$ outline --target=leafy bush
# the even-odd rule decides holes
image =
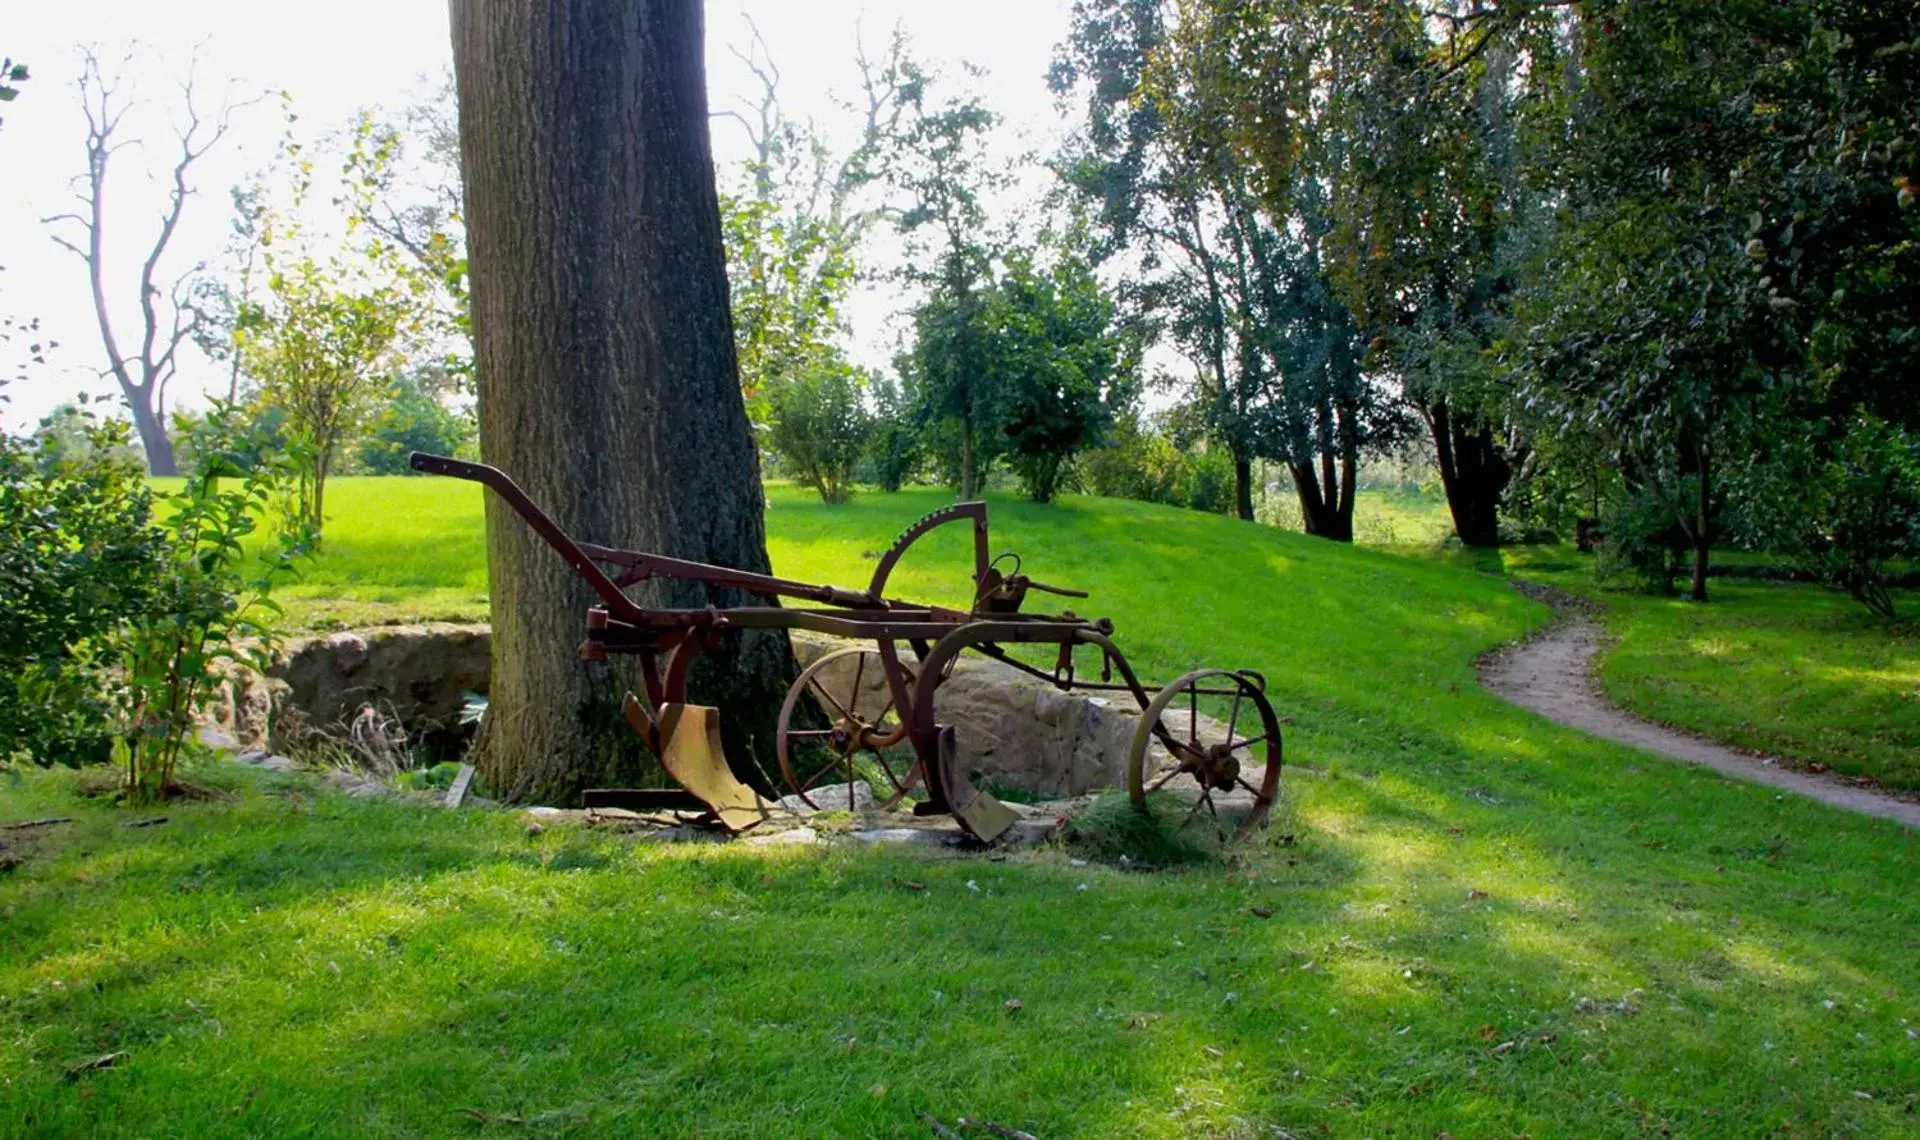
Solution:
[[[1629,579],[1641,590],[1660,595],[1674,594],[1674,582],[1690,543],[1677,521],[1676,505],[1652,489],[1622,491],[1610,501],[1602,526],[1604,537],[1598,548],[1594,573],[1603,580]]]
[[[796,475],[814,487],[827,503],[844,503],[852,497],[852,473],[867,449],[873,419],[861,400],[861,374],[845,363],[831,362],[778,385],[771,394],[770,445]]]
[[[262,669],[271,650],[278,608],[269,598],[275,577],[285,575],[315,536],[309,525],[292,524],[259,552],[249,552],[244,545],[276,503],[307,470],[301,455],[268,451],[236,430],[232,410],[217,408],[209,414],[195,446],[184,489],[166,500],[154,573],[154,588],[145,605],[131,612],[113,636],[123,673],[117,687],[122,736],[114,754],[126,767],[128,799],[136,803],[155,802],[172,794],[174,772],[195,715],[210,693],[221,661],[242,661]]]
[[[155,496],[136,460],[129,460],[127,425],[64,415],[61,429],[30,441],[0,435],[0,706],[0,765],[24,759],[43,766],[119,760],[126,766],[129,798],[141,803],[165,796],[198,707],[207,695],[218,660],[267,651],[274,610],[265,601],[273,576],[287,570],[306,539],[304,531],[283,536],[262,558],[243,547],[274,496],[296,475],[287,462],[235,430],[230,410],[210,413],[195,439],[186,487],[174,496]]]
[[[1080,483],[1093,494],[1175,505],[1216,513],[1227,513],[1233,509],[1234,471],[1232,460],[1222,448],[1207,448],[1182,451],[1166,435],[1146,429],[1135,417],[1124,416],[1115,424],[1110,445],[1087,453],[1079,462]]]
[[[1772,454],[1748,467],[1741,478],[1749,535],[1761,547],[1781,555],[1819,582],[1846,593],[1880,616],[1894,616],[1891,563],[1920,556],[1920,438],[1863,411],[1837,431],[1822,420],[1784,428]]]
[[[116,633],[127,616],[145,610],[161,590],[160,558],[163,538],[151,523],[153,499],[125,423],[101,424],[81,414],[61,416],[60,430],[29,440],[0,434],[0,678],[0,766],[23,758],[43,766],[104,762],[110,756],[115,720],[109,672],[121,661]]]

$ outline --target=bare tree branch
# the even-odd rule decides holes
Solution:
[[[198,327],[198,311],[184,308],[181,290],[191,273],[174,283],[165,315],[161,311],[162,293],[155,280],[193,191],[188,177],[192,167],[227,135],[235,112],[257,100],[224,101],[211,122],[202,116],[195,95],[198,49],[182,89],[186,125],[176,131],[178,156],[172,167],[167,204],[136,281],[141,318],[138,353],[129,357],[120,344],[108,299],[105,202],[112,156],[122,149],[142,144],[140,139],[120,137],[121,126],[137,101],[121,95],[122,79],[137,50],[131,44],[111,76],[102,68],[97,48],[83,48],[78,90],[87,126],[85,172],[73,180],[81,210],[48,216],[42,222],[78,228],[79,239],[55,231],[49,236],[57,244],[80,257],[87,266],[96,321],[107,360],[106,373],[113,375],[131,412],[154,474],[171,474],[174,470],[173,448],[165,430],[166,388],[178,371],[178,350]]]

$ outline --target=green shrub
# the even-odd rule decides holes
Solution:
[[[1648,593],[1668,596],[1675,592],[1674,582],[1690,544],[1678,523],[1676,505],[1651,489],[1618,492],[1608,505],[1602,524],[1603,538],[1598,547],[1594,573],[1603,581],[1629,580],[1636,587]]]
[[[174,791],[173,774],[198,711],[209,695],[222,661],[240,661],[264,669],[274,636],[273,619],[280,613],[269,597],[275,578],[286,574],[312,541],[313,531],[306,524],[291,524],[259,553],[248,552],[244,544],[306,468],[298,454],[270,452],[238,430],[232,409],[211,410],[196,441],[184,488],[164,501],[151,592],[111,635],[121,672],[116,684],[122,738],[115,743],[114,756],[126,766],[128,800],[142,804],[164,799]]]
[[[1824,421],[1802,422],[1784,430],[1771,454],[1746,468],[1740,480],[1747,531],[1754,544],[1780,555],[1826,586],[1846,593],[1878,615],[1892,618],[1891,563],[1920,556],[1920,438],[1862,411],[1838,430]]]
[[[409,375],[396,380],[384,410],[377,416],[373,430],[361,441],[358,450],[359,466],[370,475],[414,475],[408,457],[415,451],[454,456],[470,446],[476,432],[472,419],[450,410],[422,389],[417,378]]]
[[[44,766],[106,761],[115,733],[114,703],[109,682],[122,648],[115,634],[127,618],[148,608],[161,589],[160,559],[165,540],[152,524],[153,499],[125,423],[100,423],[82,414],[61,416],[60,430],[29,440],[0,434],[0,766],[22,759]]]
[[[1180,506],[1216,513],[1227,513],[1233,509],[1234,471],[1232,460],[1222,448],[1204,448],[1182,451],[1165,435],[1145,428],[1136,417],[1124,416],[1115,424],[1110,445],[1085,453],[1077,464],[1081,486],[1093,494]]]
[[[771,420],[769,443],[795,476],[813,486],[827,503],[844,503],[852,497],[852,473],[866,451],[873,420],[862,401],[860,373],[841,362],[830,362],[775,387],[770,396]]]

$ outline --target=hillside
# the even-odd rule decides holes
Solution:
[[[1903,1134],[1920,1088],[1919,835],[1586,739],[1504,705],[1477,688],[1474,658],[1547,618],[1496,576],[1135,503],[1071,498],[1054,508],[994,501],[995,548],[1019,550],[1036,577],[1088,589],[1139,669],[1161,679],[1200,663],[1262,668],[1289,729],[1288,801],[1272,842],[1231,868],[1156,874],[1073,864],[1067,851],[989,862],[875,853],[640,847],[560,830],[528,840],[514,818],[358,804],[285,786],[170,812],[169,826],[130,831],[74,800],[69,781],[36,778],[0,805],[6,819],[73,813],[81,825],[1,883],[0,1132],[342,1131],[415,1133],[509,1126],[714,1135],[924,1135],[915,1111],[984,1117],[1044,1135],[1600,1135]],[[477,492],[416,480],[341,484],[330,548],[304,590],[425,611],[473,604],[480,547]],[[854,584],[902,525],[944,500],[934,492],[868,496],[840,509],[776,488],[768,524],[780,573]],[[902,567],[898,593],[949,599],[965,567],[956,534]],[[71,1066],[118,1050],[128,1060],[68,1082]]]

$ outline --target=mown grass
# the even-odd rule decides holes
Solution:
[[[1920,835],[1595,741],[1499,703],[1474,683],[1473,658],[1547,619],[1495,576],[1138,504],[1071,499],[1053,508],[994,502],[996,547],[1020,549],[1038,578],[1090,588],[1136,665],[1163,678],[1200,663],[1263,667],[1290,733],[1285,824],[1296,845],[1256,847],[1231,866],[1141,875],[1057,851],[993,861],[870,851],[643,845],[557,827],[530,839],[511,813],[442,811],[339,799],[285,778],[245,788],[238,803],[170,807],[167,825],[131,830],[55,776],[0,787],[0,819],[68,814],[0,888],[0,1133],[96,1135],[405,1135],[467,1133],[925,1136],[916,1112],[983,1117],[1045,1136],[1376,1136],[1911,1135],[1920,1088]],[[869,496],[838,509],[776,489],[768,522],[782,573],[859,583],[874,552],[938,495]],[[909,560],[897,592],[937,598],[963,575],[957,534]],[[432,586],[437,557],[413,562]],[[120,1052],[111,1069],[75,1067]]]
[[[1920,789],[1920,607],[1920,591],[1895,591],[1903,620],[1888,623],[1843,595],[1808,585],[1721,578],[1711,580],[1708,604],[1597,588],[1589,560],[1566,548],[1540,548],[1477,556],[1485,566],[1584,593],[1608,607],[1602,620],[1618,640],[1603,657],[1598,675],[1607,696],[1645,716],[1741,747],[1769,752],[1799,766],[1817,765],[1897,789]]]

